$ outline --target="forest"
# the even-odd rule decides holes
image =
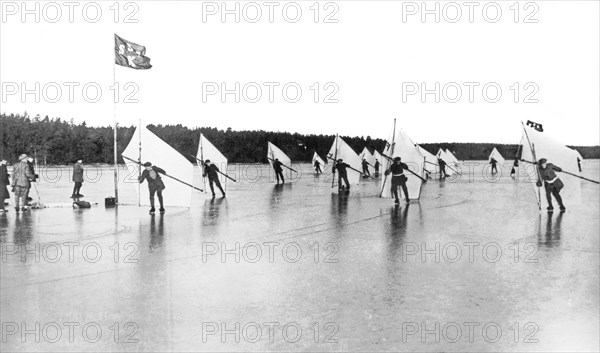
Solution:
[[[88,127],[86,123],[76,124],[62,119],[36,116],[32,117],[26,114],[0,114],[0,157],[13,164],[22,152],[36,157],[41,164],[70,164],[81,158],[86,164],[99,163],[113,164],[113,126],[99,127]],[[191,161],[194,162],[190,155],[196,155],[201,132],[228,158],[230,163],[267,163],[267,142],[270,141],[283,150],[294,162],[309,162],[315,150],[322,158],[328,153],[335,135],[307,135],[283,132],[270,132],[261,130],[245,131],[235,131],[230,128],[224,130],[208,127],[191,128],[178,124],[176,125],[148,125],[149,129]],[[513,158],[519,149],[517,144],[469,143],[423,143],[422,147],[434,154],[439,148],[450,149],[459,160],[485,160],[495,146],[506,159]],[[361,137],[340,136],[359,154],[365,146],[372,151],[376,149],[381,152],[387,142],[382,139],[373,139],[369,136]],[[118,128],[117,142],[119,155],[125,149],[135,130],[134,126]],[[600,146],[569,146],[576,148],[584,158],[600,158]],[[118,163],[124,163],[120,156]]]

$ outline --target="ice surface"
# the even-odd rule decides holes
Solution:
[[[509,163],[498,169],[504,172],[499,182],[485,181],[481,171],[488,161],[481,161],[471,174],[463,163],[461,180],[430,181],[423,186],[420,202],[395,208],[391,200],[378,198],[379,180],[365,180],[344,196],[331,189],[330,166],[324,168],[325,175],[315,179],[311,165],[292,165],[304,173],[290,184],[275,187],[269,165],[230,165],[229,172],[239,183],[228,182],[226,200],[193,191],[192,208],[168,208],[165,215],[148,216],[147,207],[138,207],[133,187],[121,185],[121,200],[132,205],[104,209],[103,198],[113,194],[112,171],[103,168],[96,182],[85,182],[81,191],[87,200],[101,203],[92,209],[48,208],[16,216],[13,209],[0,217],[2,351],[99,351],[456,351],[597,351],[599,343],[599,187],[583,181],[583,198],[578,205],[565,200],[568,212],[549,214],[538,210],[531,185],[511,180]],[[72,186],[68,168],[61,168],[62,177],[57,178],[58,169],[44,169],[39,187],[42,203],[69,203]],[[584,176],[599,179],[598,160],[584,161]],[[66,323],[77,323],[71,341]],[[62,336],[53,344],[56,326],[62,327]],[[500,327],[502,336],[492,343],[495,328]],[[93,342],[96,327],[103,329],[97,342]],[[195,169],[195,185],[201,185],[199,169]],[[87,180],[94,179],[94,168],[88,167]],[[40,324],[38,342],[34,334],[36,322]],[[457,336],[457,325],[462,331],[457,343],[451,343]],[[302,329],[302,336],[295,341],[297,326]],[[253,343],[258,326],[263,334]],[[475,328],[471,341],[467,324]],[[272,340],[267,329],[274,327]],[[22,328],[31,331],[22,337]],[[216,335],[206,334],[216,327]]]

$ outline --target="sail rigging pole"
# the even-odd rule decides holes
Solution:
[[[524,124],[521,121],[523,129],[523,130],[527,139],[527,141],[532,152],[533,159],[537,161],[537,160],[534,147],[530,140]],[[541,193],[538,187],[537,192],[538,197],[536,200],[538,203],[538,207],[540,211],[541,209]],[[536,174],[538,178],[538,180],[542,180],[539,170],[536,165],[535,170],[536,168]]]
[[[333,163],[334,164],[333,169],[332,185],[331,187],[332,189],[335,185],[335,176],[336,166],[335,164],[337,163],[338,139],[339,135],[337,133],[336,136],[334,143],[335,143],[335,151]],[[332,157],[327,156],[330,158]]]
[[[139,161],[138,168],[138,181],[141,177],[141,161],[142,147],[142,143],[141,138],[142,140],[141,127],[141,119],[139,119],[138,126],[139,140],[138,138],[139,148],[138,163]],[[141,196],[140,198],[141,190],[141,183],[138,183],[138,207],[142,206],[141,205]]]
[[[202,173],[202,177],[204,186],[205,191],[206,189],[206,176],[205,178],[206,167],[204,163],[203,151],[203,147],[202,142],[203,136],[201,133],[200,138],[200,152],[201,156],[200,161],[200,165]]]
[[[113,133],[113,149],[114,155],[113,153],[114,163],[114,181],[115,201],[115,205],[118,205],[118,162],[117,139],[117,127],[118,129],[116,114],[116,104],[117,100],[116,98],[117,90],[115,90],[113,101],[113,116],[114,120]],[[113,87],[115,86],[116,76],[115,61],[113,58]]]
[[[205,191],[192,185],[181,180],[166,173],[159,173],[166,176],[187,186],[199,191],[203,192]],[[135,163],[140,164],[137,161],[124,155],[122,155],[123,158]]]
[[[393,157],[394,152],[395,142],[396,121],[396,118],[394,118],[393,132],[392,139],[392,143],[390,147],[390,153]],[[382,197],[385,187],[385,185],[387,181],[388,175],[385,175],[385,171],[384,174],[384,178],[380,193],[380,198]],[[383,156],[383,153],[380,154]]]

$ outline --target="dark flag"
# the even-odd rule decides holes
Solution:
[[[146,49],[145,47],[126,40],[115,34],[115,64],[139,70],[151,69],[152,65],[150,63],[150,58],[145,56]]]

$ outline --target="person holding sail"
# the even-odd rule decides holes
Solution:
[[[345,188],[342,184],[342,180],[344,182],[345,186],[345,187],[348,191],[350,188],[350,184],[348,180],[347,173],[347,168],[351,168],[351,166],[346,163],[343,162],[343,159],[338,159],[333,168],[333,173],[338,172],[338,190],[340,191]]]
[[[541,188],[543,179],[546,195],[548,205],[547,209],[549,212],[553,211],[552,194],[559,205],[561,211],[565,211],[566,209],[562,201],[562,197],[560,195],[560,191],[564,186],[564,185],[560,178],[556,175],[555,171],[562,172],[561,168],[550,163],[547,163],[547,158],[541,158],[538,162],[539,177],[542,179],[537,181],[537,186]]]
[[[150,194],[150,206],[151,204],[150,214],[155,214],[155,201],[154,199],[155,193],[158,197],[160,208],[160,213],[164,215],[165,211],[163,205],[163,199],[162,192],[165,188],[165,186],[159,174],[159,173],[166,174],[164,170],[156,166],[153,166],[151,162],[147,162],[143,164],[144,170],[139,178],[139,183],[143,183],[144,180],[147,180],[149,190]]]
[[[209,183],[213,198],[215,197],[215,193],[213,184],[217,184],[216,185],[222,194],[223,197],[225,197],[225,193],[221,185],[218,175],[219,169],[216,165],[211,163],[211,161],[207,159],[204,164],[204,170],[203,177],[208,177]]]
[[[365,177],[370,176],[370,172],[368,167],[369,165],[369,164],[366,159],[363,159],[362,164],[362,168],[364,176]]]
[[[385,175],[392,174],[391,183],[391,191],[395,199],[395,203],[399,205],[400,199],[399,201],[398,187],[402,188],[405,198],[406,202],[409,203],[409,198],[408,189],[406,184],[407,178],[404,174],[404,170],[409,168],[406,164],[401,162],[401,157],[395,157],[392,165],[385,171]]]
[[[491,170],[492,174],[497,173],[497,160],[492,157],[489,163],[490,165],[491,163]]]
[[[376,177],[378,174],[379,176],[379,173],[380,163],[378,159],[376,159],[374,167]]]
[[[445,178],[447,177],[446,168],[445,170],[446,164],[446,162],[442,159],[438,157],[438,163],[440,170],[440,179]],[[442,176],[443,174],[443,178]]]
[[[320,165],[321,167],[321,164],[318,159],[316,161],[315,159],[314,165],[316,174],[322,174],[322,171]]]
[[[279,184],[279,181],[281,177],[281,183],[284,184],[283,168],[282,167],[283,163],[277,158],[274,159],[272,166],[273,164],[273,169],[274,169],[277,181],[277,184]]]

